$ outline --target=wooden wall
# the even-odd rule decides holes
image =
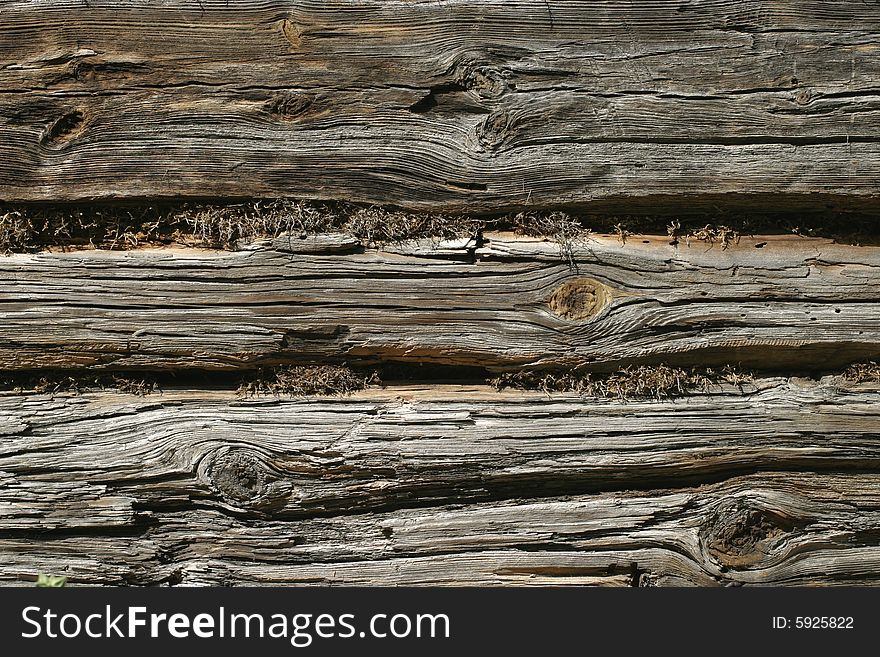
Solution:
[[[41,573],[66,576],[71,584],[422,584],[777,585],[880,584],[880,376],[844,374],[849,364],[880,359],[880,246],[797,234],[744,234],[729,243],[672,239],[629,222],[627,231],[585,233],[561,249],[556,235],[527,236],[498,224],[471,239],[425,239],[379,244],[345,233],[272,235],[223,251],[175,244],[116,251],[69,246],[0,256],[0,379],[12,382],[0,393],[0,583],[29,584]],[[0,3],[0,221],[36,204],[124,208],[165,201],[228,203],[247,198],[294,198],[395,206],[411,211],[481,216],[557,210],[607,217],[649,214],[733,224],[758,213],[846,224],[852,216],[870,225],[880,206],[880,6],[860,0],[621,2],[446,0],[255,1],[251,0],[5,0]],[[751,370],[752,377],[666,394],[613,399],[541,390],[494,390],[486,378],[525,371],[579,371],[601,377],[629,367],[659,366]],[[407,368],[407,376],[345,395],[240,395],[232,383],[263,368],[304,364]],[[23,384],[57,376],[159,376],[163,385],[151,394]]]

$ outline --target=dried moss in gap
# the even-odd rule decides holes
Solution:
[[[623,245],[634,235],[667,234],[671,244],[701,242],[723,250],[736,243],[741,235],[767,233],[829,237],[849,244],[880,244],[880,228],[874,216],[866,216],[716,215],[612,215],[578,214],[552,209],[477,216],[462,214],[429,213],[335,201],[307,201],[291,199],[265,199],[231,203],[81,204],[53,205],[0,205],[0,253],[33,252],[52,247],[71,248],[131,249],[147,245],[179,244],[187,246],[235,250],[241,243],[288,234],[309,235],[343,231],[361,239],[366,245],[379,246],[423,239],[479,239],[485,230],[506,230],[556,241],[562,259],[573,263],[575,247],[596,233],[616,235]]]
[[[718,370],[706,368],[685,369],[659,365],[655,366],[629,366],[611,374],[600,374],[572,371],[541,372],[529,371],[505,373],[491,380],[490,384],[498,390],[508,388],[520,390],[537,390],[545,392],[571,392],[586,397],[621,400],[650,399],[660,399],[682,396],[696,392],[709,392],[715,387],[726,384],[741,388],[753,381],[752,375],[730,366]]]
[[[0,377],[0,390],[7,390],[21,394],[78,394],[95,391],[115,390],[121,393],[145,396],[157,391],[159,387],[155,379],[148,376],[117,374],[94,374],[73,371],[69,372],[24,373]]]
[[[279,367],[260,371],[253,377],[241,383],[238,389],[238,395],[244,397],[253,397],[262,395],[285,396],[341,395],[362,390],[371,385],[381,384],[377,372],[358,371],[346,366],[334,365],[308,365],[300,366]]]
[[[849,366],[844,373],[844,379],[853,383],[880,383],[880,364],[873,361],[856,363]]]
[[[341,231],[351,234],[369,244],[379,245],[421,239],[475,238],[485,224],[484,220],[454,215],[419,213],[375,207],[365,207],[342,203],[324,203],[277,199],[229,204],[198,204],[131,206],[32,206],[0,209],[0,253],[31,252],[51,247],[88,247],[115,250],[130,249],[146,245],[178,244],[198,247],[235,250],[239,244],[286,234],[309,235]]]

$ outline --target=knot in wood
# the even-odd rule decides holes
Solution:
[[[500,69],[494,65],[492,61],[488,60],[485,52],[466,52],[457,56],[452,75],[455,84],[460,88],[469,92],[478,99],[497,99],[504,95],[513,85],[508,83],[510,71]]]
[[[512,120],[507,111],[499,110],[491,114],[481,123],[477,126],[476,133],[477,138],[481,146],[489,150],[494,150],[500,147],[508,136],[512,128]]]
[[[468,72],[464,81],[464,86],[470,91],[474,92],[479,98],[488,99],[496,99],[501,97],[508,89],[508,84],[503,74],[498,70],[488,67],[478,67]]]
[[[777,538],[792,530],[794,525],[791,520],[776,512],[760,508],[745,500],[737,499],[721,503],[708,519],[700,533],[702,542],[710,558],[725,569],[745,569],[767,558]]]
[[[810,102],[812,98],[812,92],[808,89],[800,89],[795,95],[795,102],[799,105],[806,105]]]
[[[72,139],[82,128],[84,121],[84,117],[82,112],[77,109],[67,112],[48,126],[41,136],[40,143],[45,146],[52,147],[58,147],[62,146]]]
[[[288,18],[286,18],[281,21],[281,31],[294,51],[299,49],[302,45],[302,35],[295,22]]]
[[[314,102],[314,98],[306,94],[300,94],[289,92],[283,92],[266,101],[264,108],[267,112],[284,120],[291,120],[301,116],[307,112]]]
[[[251,502],[261,497],[266,491],[269,477],[267,469],[260,459],[248,452],[241,450],[234,450],[222,454],[216,458],[210,469],[210,475],[212,483],[226,500],[236,503]]]
[[[587,319],[599,315],[609,304],[612,296],[610,290],[603,284],[593,279],[587,278],[579,278],[568,281],[555,290],[547,299],[550,310],[555,314],[567,320],[576,321]]]
[[[126,79],[143,72],[147,65],[138,62],[121,60],[111,61],[90,56],[84,58],[77,58],[70,66],[70,74],[77,82],[93,82],[112,79]]]

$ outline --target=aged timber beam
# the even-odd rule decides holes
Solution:
[[[705,586],[728,585],[879,585],[880,551],[875,538],[880,528],[880,474],[796,474],[785,471],[741,476],[717,484],[673,490],[604,493],[529,500],[522,499],[292,521],[239,519],[216,511],[198,509],[158,512],[126,531],[95,528],[90,532],[62,534],[43,541],[24,536],[0,536],[0,582],[30,586],[40,572],[64,574],[71,585],[500,585]]]
[[[88,368],[108,370],[180,370],[233,371],[277,364],[329,362],[369,365],[392,362],[477,366],[496,371],[530,368],[588,367],[608,371],[629,363],[661,363],[710,366],[738,363],[748,367],[826,369],[880,356],[880,247],[843,247],[828,240],[791,237],[743,238],[727,247],[696,242],[671,245],[667,239],[591,237],[572,245],[569,255],[561,255],[558,243],[489,233],[481,246],[405,245],[388,252],[361,249],[353,241],[286,239],[238,252],[168,249],[119,252],[81,251],[0,257],[0,363],[5,371]]]
[[[387,0],[191,0],[147,1],[15,0],[3,2],[0,29],[0,199],[10,202],[107,198],[299,196],[394,204],[429,209],[501,210],[528,204],[586,206],[601,211],[754,207],[807,211],[880,209],[880,56],[880,7],[862,0],[698,1],[673,5],[646,1],[424,0],[404,3]]]
[[[171,391],[143,399],[109,392],[74,396],[0,395],[0,581],[24,583],[42,572],[67,575],[74,584],[258,584],[281,583],[417,584],[787,584],[878,583],[880,515],[880,449],[878,385],[850,385],[831,376],[819,382],[777,379],[759,381],[754,394],[717,394],[664,402],[606,402],[456,387],[398,388],[333,399],[244,401],[205,391]]]
[[[753,393],[731,390],[667,401],[606,401],[532,393],[497,392],[485,387],[399,387],[328,399],[236,399],[234,392],[170,391],[141,398],[115,393],[91,393],[80,396],[0,395],[0,477],[0,525],[7,533],[135,526],[148,510],[204,507],[247,516],[297,518],[435,504],[635,488],[657,488],[715,481],[740,473],[766,470],[867,471],[880,469],[880,402],[876,384],[851,385],[832,376],[819,381],[760,379]]]

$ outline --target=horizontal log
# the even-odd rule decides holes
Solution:
[[[116,394],[0,396],[0,582],[24,584],[41,572],[68,576],[74,584],[509,584],[704,585],[879,584],[880,489],[880,388],[828,377],[820,381],[772,379],[758,381],[754,394],[721,393],[665,402],[605,402],[531,393],[497,393],[474,387],[398,388],[335,399],[236,401],[221,393],[171,391],[145,399]]]
[[[287,400],[269,398],[239,399],[227,392],[170,391],[141,398],[107,392],[80,396],[0,395],[0,413],[7,434],[0,436],[2,529],[9,532],[133,526],[141,510],[200,506],[253,517],[306,517],[436,503],[700,483],[746,472],[769,469],[869,470],[880,466],[877,386],[853,387],[831,376],[821,381],[760,379],[751,394],[732,389],[669,401],[615,402],[531,393],[499,393],[484,387],[408,387],[366,391],[342,398]]]
[[[130,536],[64,536],[45,541],[0,537],[0,582],[25,585],[41,573],[65,574],[71,584],[108,585],[554,585],[650,586],[783,585],[877,585],[880,553],[876,540],[880,521],[880,478],[876,475],[821,475],[784,472],[740,477],[715,485],[669,491],[603,494],[479,504],[296,521],[246,522],[207,510],[162,514]]]
[[[692,2],[674,7],[641,0],[634,2],[431,0],[401,3],[388,0],[327,1],[180,0],[153,2],[5,1],[0,45],[0,199],[11,201],[77,200],[98,198],[287,196],[340,199],[438,210],[496,211],[533,204],[588,206],[598,211],[769,207],[801,211],[876,210],[880,205],[877,131],[880,124],[880,60],[877,56],[880,10],[864,1]]]
[[[880,356],[880,248],[839,246],[827,240],[786,237],[746,238],[726,247],[698,242],[671,244],[666,239],[594,237],[571,244],[570,254],[560,254],[559,243],[490,233],[479,247],[472,243],[402,245],[383,253],[356,247],[357,242],[338,236],[302,240],[286,237],[234,253],[170,249],[117,253],[90,251],[0,257],[0,362],[5,371],[86,367],[105,370],[169,370],[189,368],[228,371],[299,362],[336,361],[367,365],[394,362],[479,366],[490,370],[584,366],[609,371],[629,362],[711,366],[732,363],[761,368],[830,368]]]

